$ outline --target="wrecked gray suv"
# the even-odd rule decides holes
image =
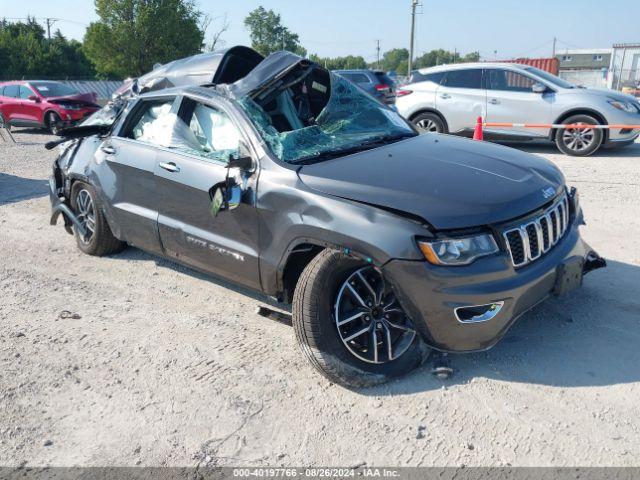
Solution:
[[[61,217],[82,252],[93,255],[113,254],[128,244],[227,279],[292,304],[292,320],[298,342],[313,366],[332,381],[348,386],[373,385],[409,371],[421,363],[426,351],[467,352],[488,349],[496,343],[518,317],[551,294],[561,294],[581,285],[583,274],[605,263],[579,236],[582,214],[575,189],[568,190],[561,172],[546,160],[505,147],[437,134],[420,135],[402,117],[346,80],[309,61],[284,51],[264,58],[249,48],[235,47],[225,51],[195,56],[164,65],[134,82],[114,102],[81,125],[64,131],[60,144],[51,179],[52,225]]]

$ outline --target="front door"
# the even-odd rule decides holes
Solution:
[[[28,87],[24,85],[20,85],[20,92],[21,114],[23,120],[30,123],[37,124],[42,122],[41,115],[41,108],[39,103],[32,98],[34,97],[38,98],[36,94]]]
[[[160,237],[165,254],[193,266],[222,276],[255,289],[260,289],[258,265],[258,225],[255,201],[255,183],[256,173],[241,172],[227,169],[229,155],[239,155],[243,134],[231,117],[219,106],[207,105],[185,97],[166,149],[158,153],[155,171],[158,190],[161,194],[158,206],[159,214],[158,220]],[[228,174],[236,179],[242,193],[239,204],[232,209],[220,211],[215,217],[212,211],[212,198],[216,187],[224,184]]]
[[[473,129],[478,117],[485,117],[487,92],[483,87],[483,69],[477,68],[470,69],[455,69],[447,72],[436,92],[436,107],[443,115],[448,124],[449,132],[454,133]]]
[[[165,134],[167,121],[171,118],[175,95],[164,98],[155,98],[138,102],[117,135],[111,137],[104,141],[96,152],[96,161],[102,163],[105,168],[97,170],[101,189],[104,195],[108,198],[109,214],[114,219],[113,226],[119,230],[114,232],[120,239],[145,250],[157,253],[162,252],[157,227],[159,194],[154,173],[161,140]]]
[[[506,123],[525,123],[548,124],[552,123],[552,103],[555,98],[555,93],[551,91],[544,93],[536,93],[532,91],[532,86],[538,81],[528,76],[508,69],[487,69],[488,84],[487,109],[487,122]],[[546,137],[550,134],[548,128],[506,127],[488,127],[486,131],[505,135],[521,135]]]

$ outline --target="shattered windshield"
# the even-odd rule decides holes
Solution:
[[[102,108],[98,110],[83,120],[79,125],[86,126],[92,126],[96,125],[107,126],[111,126],[119,116],[122,111],[126,106],[126,101],[122,100],[118,100],[110,102]]]
[[[344,78],[316,67],[296,83],[284,89],[277,90],[272,94],[251,99],[249,95],[238,100],[271,150],[280,160],[291,163],[305,163],[366,149],[381,142],[389,142],[418,134],[396,112],[384,106]]]

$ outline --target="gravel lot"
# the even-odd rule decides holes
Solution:
[[[67,466],[325,465],[355,466],[455,465],[574,466],[640,465],[640,144],[582,159],[560,156],[552,146],[522,146],[555,162],[580,191],[588,225],[582,229],[585,239],[609,261],[609,268],[589,274],[582,289],[563,299],[550,299],[522,318],[499,345],[488,352],[451,358],[457,374],[446,382],[431,377],[427,366],[395,382],[372,390],[350,391],[331,384],[311,370],[297,349],[291,327],[257,316],[254,311],[264,298],[132,248],[103,259],[82,255],[61,226],[50,227],[46,180],[55,154],[41,147],[49,137],[25,129],[15,134],[19,146],[0,142],[0,457],[0,465]]]

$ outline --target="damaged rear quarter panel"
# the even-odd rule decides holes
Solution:
[[[371,206],[323,194],[309,190],[293,171],[296,167],[280,165],[267,156],[262,159],[258,190],[258,203],[260,227],[261,271],[262,283],[265,293],[273,295],[281,290],[281,275],[289,253],[295,246],[306,243],[337,248],[350,248],[354,253],[371,258],[374,264],[381,265],[395,258],[424,261],[415,243],[415,236],[431,236],[425,225]]]

